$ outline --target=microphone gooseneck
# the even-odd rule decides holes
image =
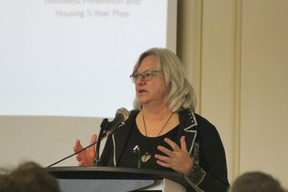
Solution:
[[[99,160],[99,154],[100,144],[103,138],[107,137],[109,134],[113,134],[122,122],[127,120],[129,116],[129,113],[127,109],[123,108],[119,108],[116,112],[115,118],[110,122],[109,122],[107,118],[103,119],[98,137],[97,141],[92,143],[91,144],[72,154],[46,167],[49,168],[67,159],[80,153],[88,148],[94,146],[92,145],[96,145],[96,154],[95,161],[96,165],[98,164]]]
[[[91,147],[96,144],[98,143],[98,139],[96,142],[92,143],[91,144],[76,152],[58,161],[46,167],[49,168],[67,159],[75,155],[76,155],[81,152],[85,150],[90,147]]]

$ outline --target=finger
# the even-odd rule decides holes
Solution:
[[[75,143],[75,146],[73,148],[74,152],[76,152],[82,149],[83,148],[81,144],[79,139],[77,139]]]
[[[80,145],[81,147],[81,143],[79,139],[76,139],[75,146],[79,147]]]
[[[170,139],[169,138],[165,138],[164,140],[172,149],[173,151],[177,150],[175,151],[180,150],[179,146],[174,142]]]
[[[187,147],[186,143],[185,136],[182,136],[180,139],[181,150],[187,151]]]
[[[97,135],[95,134],[93,134],[90,141],[90,144],[95,143],[97,139]]]
[[[171,160],[169,157],[157,154],[155,154],[155,157],[156,159],[161,161],[165,163],[169,163]]]
[[[162,146],[158,146],[157,149],[165,154],[170,157],[173,155],[173,151],[170,150]]]
[[[73,148],[74,153],[75,152],[79,151],[78,150],[78,149],[75,145]]]
[[[96,147],[97,135],[95,134],[93,134],[90,140],[90,144],[91,146],[87,149],[90,151],[95,151]]]
[[[160,164],[159,165],[167,168],[171,168],[170,164],[162,161],[160,160],[155,161],[158,163],[156,164]]]
[[[79,163],[81,161],[81,157],[78,153],[76,156],[76,159]]]

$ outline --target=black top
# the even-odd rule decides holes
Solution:
[[[165,134],[162,135],[157,137],[148,137],[142,134],[139,130],[137,125],[135,121],[134,121],[132,129],[130,133],[130,135],[125,148],[130,149],[132,150],[125,150],[122,154],[118,161],[118,166],[121,167],[130,167],[137,168],[139,160],[141,160],[141,157],[147,153],[152,156],[144,162],[142,160],[140,168],[147,168],[152,169],[163,170],[167,171],[167,170],[171,171],[172,170],[158,165],[154,156],[156,153],[159,154],[164,155],[163,153],[158,150],[157,151],[157,146],[160,145],[165,147],[169,149],[171,149],[171,148],[163,139],[167,137],[176,142],[177,137],[176,137],[178,130],[179,126],[177,126],[173,129]],[[140,150],[138,152],[134,152],[133,149],[136,145],[138,146]]]

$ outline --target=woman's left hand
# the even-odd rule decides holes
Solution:
[[[156,159],[158,164],[164,167],[170,168],[176,171],[184,174],[187,175],[191,172],[193,165],[193,161],[187,149],[185,138],[185,136],[182,136],[180,140],[181,147],[180,147],[174,142],[170,139],[169,138],[165,138],[164,140],[167,144],[171,146],[172,150],[166,148],[162,146],[158,146],[157,149],[167,155],[165,156],[157,154],[155,156]]]

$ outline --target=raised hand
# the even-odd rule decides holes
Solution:
[[[96,145],[94,145],[90,147],[76,155],[76,158],[79,163],[79,166],[93,166],[94,164],[94,160],[96,155],[95,146]],[[73,148],[73,149],[75,153],[83,149],[83,147],[79,139],[77,139]],[[95,134],[93,134],[90,141],[90,144],[95,143],[97,139],[97,135]]]
[[[168,138],[163,139],[167,144],[171,146],[172,150],[166,148],[162,146],[158,146],[157,149],[167,155],[165,156],[157,154],[155,156],[156,159],[158,164],[164,167],[170,168],[176,171],[184,174],[187,175],[191,172],[193,164],[193,161],[188,152],[187,149],[185,138],[183,135],[180,139],[181,148],[174,142]]]

